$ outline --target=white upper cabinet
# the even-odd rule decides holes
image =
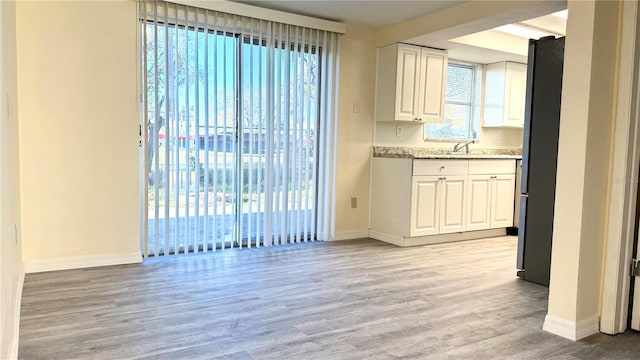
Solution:
[[[484,113],[484,127],[511,127],[522,128],[524,123],[525,109],[526,83],[527,65],[513,62],[502,62],[486,65],[486,71]]]
[[[421,52],[419,47],[409,46],[399,46],[397,50],[397,74],[395,84],[395,120],[402,121],[413,121],[418,118],[417,112],[419,96],[418,92],[420,87],[419,80],[419,76],[421,61]],[[393,69],[389,69],[385,71],[390,71]]]
[[[447,58],[445,53],[423,48],[421,50],[421,56],[419,84],[418,118],[422,121],[427,122],[442,122],[444,119],[445,90],[446,84],[445,80],[447,71]]]
[[[378,57],[376,85],[376,121],[443,122],[444,104],[444,95],[446,79],[447,55],[445,51],[430,49],[417,46],[402,44],[392,44],[378,50]]]

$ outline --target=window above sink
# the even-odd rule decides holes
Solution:
[[[449,60],[447,68],[447,74],[445,90],[445,98],[444,121],[440,123],[427,123],[424,127],[424,138],[428,141],[439,141],[454,142],[478,140],[478,132],[480,125],[483,74],[482,65]]]

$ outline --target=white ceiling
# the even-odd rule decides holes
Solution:
[[[454,6],[469,1],[467,0],[415,0],[411,1],[351,0],[346,1],[324,0],[287,0],[283,1],[261,0],[231,0],[231,1],[298,14],[375,28],[387,26],[402,22],[419,16],[438,11],[448,7]]]
[[[349,0],[345,1],[327,0],[230,0],[232,1],[265,8],[375,28],[389,26],[466,2],[461,0],[401,0],[397,1],[387,0]],[[493,30],[495,24],[484,27],[485,31],[477,32],[469,31],[466,23],[441,33],[427,34],[406,40],[404,42],[448,50],[450,59],[486,64],[495,62],[506,61],[527,62],[528,40]],[[565,34],[566,20],[549,14],[544,16],[539,12],[536,18],[524,20],[520,17],[517,21],[521,24],[560,35]],[[510,20],[506,17],[500,25],[508,24]]]
[[[447,49],[449,58],[474,63],[486,64],[504,61],[511,61],[523,63],[527,63],[528,39],[522,38],[493,29],[474,33],[454,38],[436,37],[427,35],[407,40],[408,43],[438,48]],[[565,35],[566,27],[566,19],[550,15],[538,17],[518,22],[519,24],[561,36]]]
[[[550,32],[562,35],[565,35],[566,31],[566,19],[556,16],[550,15],[540,17],[519,22],[521,24],[526,25],[531,27],[549,31]]]

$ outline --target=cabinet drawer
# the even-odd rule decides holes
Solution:
[[[493,159],[480,159],[476,160],[469,160],[468,169],[470,175],[495,174],[515,174],[515,160]],[[415,168],[415,162],[414,165]]]
[[[469,161],[465,159],[455,160],[448,160],[431,159],[427,160],[413,160],[413,176],[428,175],[466,175],[468,171],[468,165]]]

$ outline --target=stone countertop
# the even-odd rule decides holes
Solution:
[[[522,149],[471,149],[468,154],[450,154],[450,149],[419,148],[399,147],[387,147],[373,146],[373,157],[388,158],[423,159],[522,159]]]

